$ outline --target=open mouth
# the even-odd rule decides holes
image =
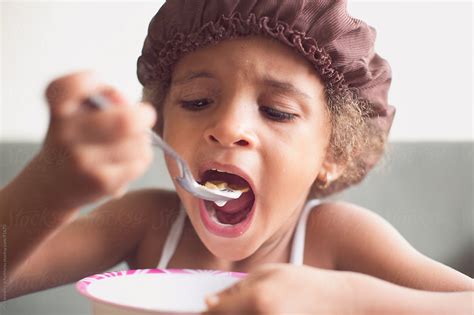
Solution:
[[[237,225],[245,221],[248,217],[253,207],[255,200],[254,192],[248,182],[242,177],[235,174],[217,170],[218,169],[209,169],[201,177],[200,183],[204,185],[226,186],[235,190],[240,190],[244,193],[237,199],[228,201],[228,202],[221,206],[211,201],[204,200],[204,204],[209,217],[217,224],[225,226],[232,226]]]

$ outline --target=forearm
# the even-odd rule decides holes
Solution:
[[[0,223],[3,235],[2,248],[3,258],[8,265],[9,274],[12,275],[19,266],[32,252],[39,244],[77,213],[77,209],[65,201],[60,190],[54,182],[54,177],[50,171],[49,166],[40,161],[41,157],[36,156],[16,178],[0,191]]]
[[[474,291],[454,292],[437,292],[417,290],[400,286],[366,275],[355,273],[347,273],[348,281],[352,289],[353,303],[355,309],[362,314],[454,314],[473,314],[474,308]]]

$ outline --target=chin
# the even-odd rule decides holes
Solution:
[[[258,245],[250,242],[250,240],[240,239],[242,240],[227,240],[224,242],[219,242],[214,239],[201,239],[206,247],[213,255],[220,259],[231,262],[236,262],[244,260],[248,258],[254,254],[258,248]]]
[[[188,215],[198,236],[207,249],[215,256],[221,259],[234,262],[243,260],[254,254],[259,247],[258,241],[256,235],[263,233],[256,230],[257,226],[258,216],[253,214],[258,211],[253,206],[251,219],[243,222],[249,226],[238,226],[225,227],[223,232],[218,226],[217,229],[209,228],[204,221],[202,216],[209,212],[202,201],[198,200],[193,203],[193,210],[188,213]]]

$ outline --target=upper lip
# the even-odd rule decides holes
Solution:
[[[250,188],[255,193],[254,184],[250,176],[243,170],[237,166],[235,165],[230,164],[226,164],[215,161],[208,161],[200,166],[198,171],[198,175],[199,177],[198,181],[200,181],[206,171],[213,169],[215,169],[240,176],[241,177],[249,184]]]

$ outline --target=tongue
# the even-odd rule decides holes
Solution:
[[[253,194],[249,191],[250,192],[245,193],[239,198],[235,200],[228,201],[225,206],[219,207],[213,203],[213,206],[216,211],[216,217],[221,223],[234,225],[244,220],[251,209],[252,204],[254,200]]]
[[[250,210],[251,209],[245,209],[245,210],[235,213],[227,213],[217,210],[216,211],[216,216],[219,221],[220,222],[224,224],[229,224],[234,225],[239,223],[245,219]]]

